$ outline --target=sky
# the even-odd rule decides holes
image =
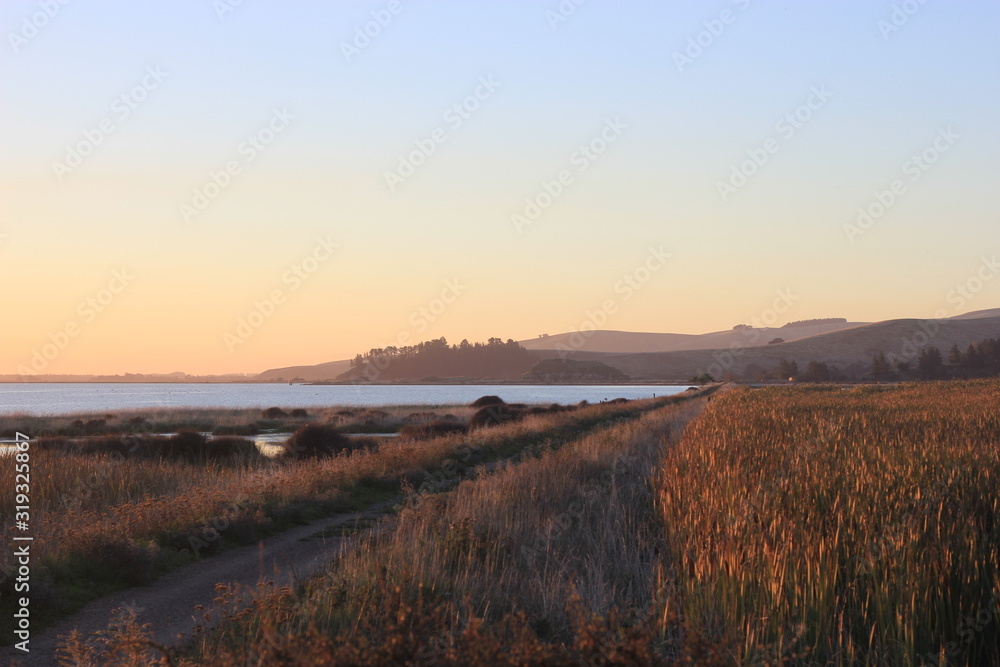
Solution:
[[[993,1],[666,2],[586,0],[268,2],[264,0],[3,0],[0,17],[0,373],[255,373],[270,368],[348,358],[374,347],[432,339],[520,339],[591,328],[700,334],[755,320],[774,324],[822,316],[874,321],[902,317],[940,317],[1000,306],[996,183],[1000,138],[1000,3]]]

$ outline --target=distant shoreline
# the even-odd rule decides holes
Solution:
[[[289,384],[311,386],[482,386],[505,385],[544,386],[663,386],[696,385],[697,383],[661,380],[618,382],[604,381],[554,382],[543,382],[508,380],[486,380],[466,381],[443,380],[439,382],[425,381],[404,381],[355,382],[347,381],[340,382],[326,381],[319,381],[290,383],[286,381],[150,381],[143,380],[129,381],[87,380],[50,380],[12,381],[0,380],[0,385],[35,384],[118,384],[122,385],[143,384],[181,385],[189,384],[256,385],[285,385]]]

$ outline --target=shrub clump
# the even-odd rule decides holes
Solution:
[[[337,455],[342,452],[350,452],[364,447],[364,445],[355,443],[332,426],[325,424],[308,424],[300,428],[288,438],[283,445],[284,449],[282,456],[286,458],[319,458]]]
[[[240,437],[224,436],[222,437],[213,437],[208,440],[205,452],[206,458],[210,460],[239,459],[246,459],[250,460],[259,458],[263,456],[253,441]]]
[[[152,440],[152,444],[161,444],[161,454],[164,458],[187,460],[197,460],[206,456],[207,452],[207,438],[198,431],[182,430],[164,441]]]
[[[470,404],[470,407],[480,408],[488,406],[505,404],[505,401],[498,396],[494,395],[486,395],[477,399]]]
[[[270,420],[279,419],[287,417],[289,415],[282,408],[278,407],[271,407],[262,411],[262,416]]]
[[[517,421],[524,417],[528,412],[524,409],[505,404],[499,404],[483,407],[476,412],[469,420],[469,429],[489,427]]]

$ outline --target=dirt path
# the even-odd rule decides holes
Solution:
[[[385,502],[359,513],[338,515],[295,528],[251,546],[232,549],[167,574],[148,585],[129,589],[93,601],[71,616],[31,638],[29,655],[10,647],[0,649],[0,663],[15,665],[57,665],[59,637],[77,629],[85,635],[106,628],[114,610],[128,605],[139,611],[137,621],[153,625],[155,641],[163,645],[173,645],[189,638],[196,625],[197,605],[211,608],[217,595],[215,588],[220,582],[252,587],[264,579],[280,585],[296,582],[315,573],[326,563],[335,558],[350,537],[316,537],[317,533],[361,520],[372,520],[384,515],[393,502]]]
[[[382,518],[397,500],[376,505],[363,512],[335,516],[287,531],[255,545],[234,549],[192,564],[170,573],[145,586],[128,589],[92,602],[71,616],[31,638],[29,655],[10,647],[0,648],[0,665],[57,665],[57,650],[61,638],[75,629],[86,635],[106,628],[115,610],[127,606],[138,610],[137,622],[151,624],[154,641],[165,646],[177,645],[189,637],[201,619],[196,607],[201,605],[206,611],[214,606],[216,584],[233,584],[253,588],[259,581],[270,580],[281,586],[313,575],[325,564],[336,557],[351,537],[315,537],[318,533],[361,520]],[[515,455],[486,464],[487,475],[519,455]],[[458,477],[439,487],[438,491],[446,490],[460,481]]]

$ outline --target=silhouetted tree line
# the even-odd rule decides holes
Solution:
[[[896,354],[887,354],[882,351],[874,353],[867,373],[863,364],[852,364],[844,370],[827,363],[814,360],[807,363],[803,370],[794,359],[781,359],[776,367],[769,369],[757,364],[750,364],[743,370],[743,379],[749,381],[793,380],[818,382],[868,379],[883,380],[896,380],[970,378],[996,376],[1000,375],[1000,338],[991,338],[969,344],[964,351],[956,345],[952,346],[946,357],[939,348],[932,346],[920,350],[914,361]]]
[[[755,381],[786,380],[791,379],[803,381],[820,382],[843,379],[843,375],[825,362],[813,361],[808,362],[804,370],[800,369],[799,365],[795,360],[787,359],[781,359],[775,369],[769,370],[753,363],[744,370],[744,379]]]
[[[875,354],[872,361],[871,374],[874,379],[896,379],[916,377],[922,379],[963,378],[983,377],[1000,375],[1000,338],[992,338],[972,343],[963,352],[956,344],[951,347],[946,361],[940,349],[932,346],[924,349],[918,355],[916,368],[912,370],[909,363],[899,359],[894,365],[882,351]]]
[[[608,382],[623,382],[629,379],[627,375],[618,369],[597,361],[585,361],[566,359],[546,359],[536,363],[524,377],[529,380],[547,381],[585,381]]]
[[[362,375],[373,379],[386,380],[432,377],[517,377],[529,370],[536,361],[525,348],[511,338],[504,342],[499,338],[490,338],[486,343],[463,341],[456,345],[450,345],[443,337],[410,346],[374,348],[364,354],[358,354],[351,362],[352,369],[360,370]]]
[[[819,382],[836,381],[847,379],[847,375],[839,369],[827,363],[814,360],[808,362],[803,370],[796,361],[791,359],[780,359],[778,365],[770,369],[754,363],[747,365],[744,369],[742,379],[757,382],[794,380],[799,381]],[[721,379],[738,379],[730,374]]]

